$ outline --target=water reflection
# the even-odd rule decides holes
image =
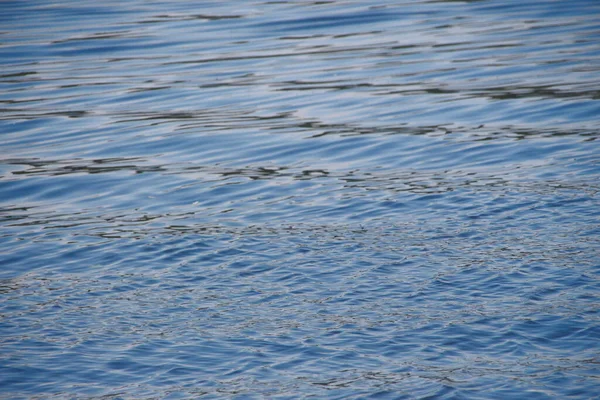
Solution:
[[[3,349],[0,384],[8,397],[114,397],[183,398],[258,395],[265,397],[431,398],[588,398],[595,394],[597,324],[598,184],[599,3],[588,0],[568,2],[483,0],[242,2],[234,6],[219,1],[98,3],[84,1],[47,4],[39,1],[0,3],[2,32],[0,88],[2,149],[0,157],[0,280]]]

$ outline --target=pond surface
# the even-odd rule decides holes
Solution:
[[[150,399],[226,398],[437,399],[587,399],[597,395],[600,384],[600,3],[595,0],[367,1],[52,1],[0,2],[0,315],[0,396],[7,398]]]

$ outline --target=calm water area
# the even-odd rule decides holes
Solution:
[[[600,0],[495,0],[153,1],[30,1],[0,1],[0,398],[15,399],[593,399],[600,394]]]

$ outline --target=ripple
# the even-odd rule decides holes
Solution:
[[[1,5],[0,129],[4,149],[0,158],[0,274],[2,345],[0,384],[10,398],[221,398],[257,396],[271,398],[589,398],[597,389],[599,205],[598,44],[599,7],[596,1],[545,2],[423,0],[394,2],[314,1],[247,2],[232,9],[221,2],[110,2],[100,5],[85,1],[47,4],[39,1]]]

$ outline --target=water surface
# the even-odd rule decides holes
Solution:
[[[52,2],[0,2],[0,294],[0,394],[7,398],[449,398],[587,399],[597,395],[599,386],[600,190],[600,94],[600,4],[594,0],[371,1],[206,1]]]

